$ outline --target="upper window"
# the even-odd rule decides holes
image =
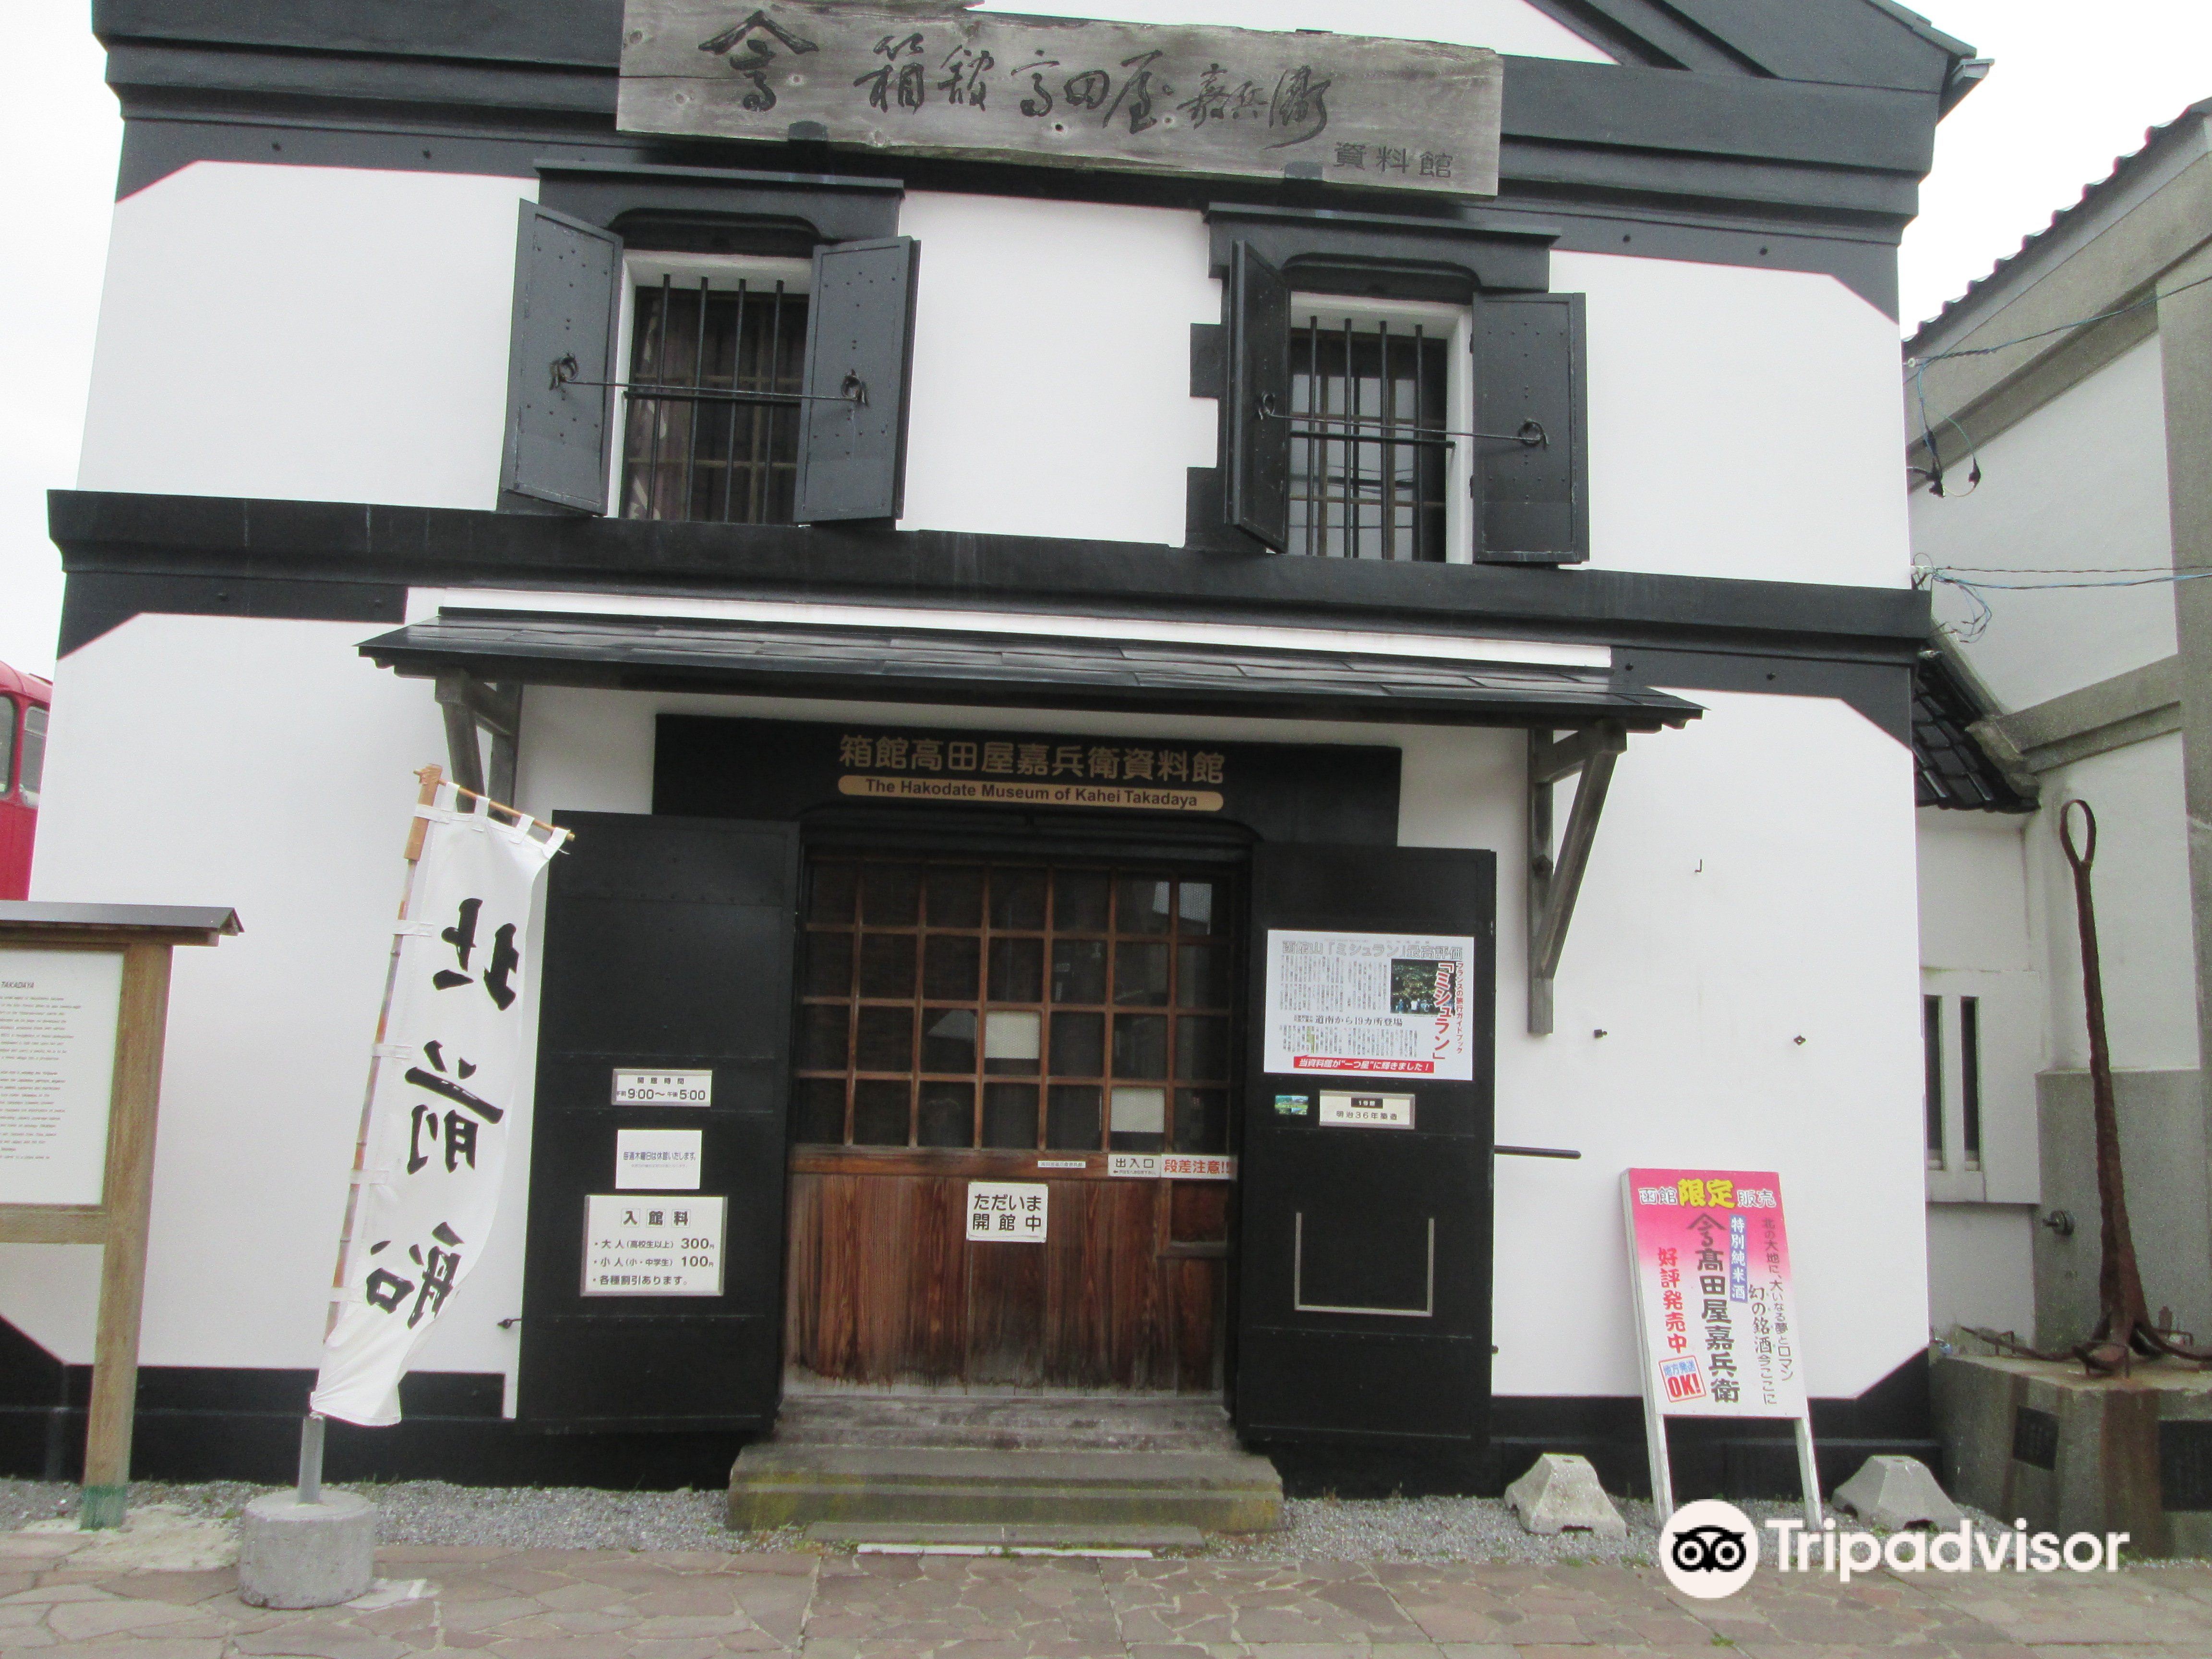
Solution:
[[[1453,434],[1467,431],[1466,310],[1454,307],[1294,297],[1291,337],[1289,552],[1316,556],[1443,562],[1464,535],[1465,441]]]
[[[704,268],[631,260],[623,440],[617,492],[621,516],[755,524],[793,522],[805,379],[808,266],[797,263],[723,260]]]
[[[13,699],[0,696],[0,799],[4,799],[11,791],[13,784],[13,764],[18,706]]]
[[[1291,291],[1300,268],[1279,269],[1241,239],[1226,244],[1223,515],[1227,524],[1273,551],[1366,558],[1567,563],[1588,557],[1583,312],[1580,295],[1477,289],[1470,308],[1408,299],[1332,300]]]
[[[894,520],[901,516],[919,249],[913,238],[875,237],[817,243],[807,264],[731,254],[631,253],[617,233],[525,201],[521,205],[507,419],[500,483],[503,506],[539,502],[588,514],[751,523]]]

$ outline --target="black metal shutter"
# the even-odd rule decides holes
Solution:
[[[919,260],[918,241],[902,237],[824,245],[814,251],[805,364],[795,518],[799,523],[896,519],[902,514]]]
[[[1487,852],[1271,844],[1255,849],[1252,897],[1250,1021],[1241,1178],[1235,1422],[1250,1439],[1422,1446],[1446,1458],[1477,1455],[1487,1440],[1489,1415],[1493,1102],[1495,854]],[[1475,1057],[1469,1083],[1263,1073],[1267,933],[1281,929],[1440,933],[1474,938],[1478,966],[1468,1012]],[[1414,1095],[1413,1128],[1320,1126],[1321,1091]],[[1303,1113],[1279,1109],[1303,1099]]]
[[[788,1056],[799,847],[795,825],[602,813],[562,814],[576,839],[551,868],[547,900],[518,1405],[519,1415],[544,1426],[594,1429],[767,1429],[779,1404]],[[612,1192],[617,1128],[700,1128],[704,1133],[701,1194],[727,1198],[721,1297],[583,1296],[586,1196]],[[713,1070],[711,1107],[612,1105],[615,1069]],[[684,1194],[638,1194],[639,1198],[680,1204]]]
[[[1243,241],[1232,244],[1230,276],[1229,406],[1226,421],[1229,522],[1279,553],[1288,548],[1289,534],[1291,422],[1290,325],[1291,289],[1285,276]]]
[[[606,511],[610,421],[617,304],[623,266],[623,240],[613,233],[524,201],[520,206],[510,358],[510,386],[501,474],[501,490],[590,513]]]
[[[1557,563],[1581,562],[1589,556],[1584,295],[1565,294],[1478,295],[1473,341],[1475,431],[1487,435],[1475,441],[1474,513],[1477,561]],[[1544,441],[1530,446],[1511,441],[1533,422]]]

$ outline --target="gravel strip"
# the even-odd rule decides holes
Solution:
[[[431,1481],[345,1483],[381,1508],[381,1540],[394,1544],[738,1553],[830,1547],[807,1543],[800,1528],[735,1534],[721,1525],[723,1495],[718,1492],[614,1492],[582,1488],[480,1488]],[[1284,1528],[1269,1534],[1211,1537],[1200,1553],[1220,1559],[1270,1560],[1291,1558],[1441,1563],[1487,1559],[1529,1564],[1601,1561],[1650,1562],[1656,1534],[1649,1502],[1616,1498],[1629,1530],[1622,1539],[1574,1532],[1546,1538],[1527,1534],[1499,1498],[1431,1498],[1376,1499],[1288,1499]],[[157,1504],[199,1517],[234,1520],[251,1499],[274,1488],[236,1482],[179,1484],[140,1481],[131,1488],[133,1506]],[[79,1492],[74,1485],[0,1479],[0,1531],[75,1512]],[[1794,1502],[1753,1501],[1741,1505],[1758,1522],[1799,1513]],[[1979,1529],[2009,1530],[1978,1510],[1966,1510]]]

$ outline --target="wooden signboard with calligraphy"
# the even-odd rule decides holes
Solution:
[[[1118,23],[904,7],[784,3],[753,8],[724,0],[626,0],[617,122],[622,131],[776,141],[806,137],[840,145],[991,160],[1218,176],[1310,179],[1464,197],[1496,194],[1503,59],[1487,48],[1341,34]]]

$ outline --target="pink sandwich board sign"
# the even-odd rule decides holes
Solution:
[[[1802,1336],[1794,1306],[1790,1255],[1779,1176],[1773,1172],[1714,1169],[1629,1169],[1622,1180],[1655,1505],[1662,1525],[1674,1507],[1664,1425],[1668,1416],[1793,1420],[1809,1526],[1820,1525],[1818,1478],[1813,1457]]]

